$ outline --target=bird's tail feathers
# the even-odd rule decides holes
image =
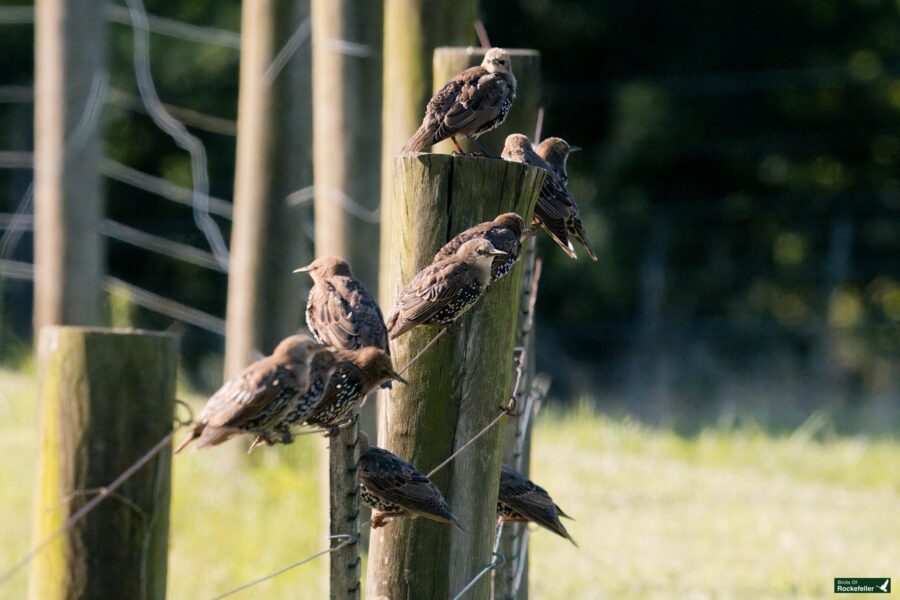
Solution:
[[[585,232],[581,223],[576,223],[576,224],[572,233],[576,238],[586,249],[593,261],[597,261],[598,258],[586,236]]]
[[[567,237],[564,231],[562,232],[554,232],[552,228],[545,223],[542,223],[542,227],[560,248],[572,259],[577,259],[577,255],[571,242]]]
[[[403,147],[400,153],[423,152],[433,144],[433,132],[430,128],[423,124]]]
[[[194,425],[190,432],[184,437],[174,450],[173,454],[178,454],[194,440],[201,436],[204,426],[201,422]]]

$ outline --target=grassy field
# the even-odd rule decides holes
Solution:
[[[539,599],[630,598],[829,598],[834,576],[900,576],[900,444],[895,440],[825,435],[827,421],[817,416],[790,435],[773,436],[750,427],[729,430],[707,429],[691,438],[582,410],[563,413],[543,412],[536,425],[534,476],[577,521],[569,525],[580,549],[542,530],[532,535],[532,596]],[[204,599],[292,562],[326,546],[316,466],[321,439],[307,438],[287,449],[259,453],[250,463],[228,447],[176,459],[170,562],[170,598]],[[0,570],[23,554],[28,547],[37,423],[33,381],[27,376],[0,370]],[[235,598],[324,598],[324,558],[283,575]],[[28,578],[22,574],[0,591],[0,598],[23,598]]]

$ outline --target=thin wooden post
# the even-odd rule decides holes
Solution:
[[[508,420],[504,439],[503,461],[526,475],[530,472],[530,456],[534,409],[533,385],[535,376],[535,347],[533,314],[529,315],[534,304],[536,290],[533,286],[536,266],[536,238],[531,238],[523,249],[521,285],[520,289],[519,314],[515,345],[522,354],[521,379],[516,396],[516,417]],[[527,561],[527,551],[523,546],[523,535],[528,524],[509,523],[504,529],[501,539],[501,552],[507,560],[495,571],[493,582],[493,600],[526,600],[528,596]],[[521,582],[516,588],[516,578],[520,563],[523,570]]]
[[[390,400],[382,405],[379,421],[380,444],[427,473],[496,418],[509,399],[520,273],[519,266],[511,274],[494,284],[469,314],[462,318],[455,332],[445,335],[404,373],[410,385],[395,385]],[[432,478],[466,529],[464,534],[453,527],[423,519],[401,519],[372,533],[367,590],[372,597],[405,598],[450,598],[491,560],[502,445],[502,426],[496,426]],[[397,157],[395,187],[397,194],[389,218],[393,225],[388,243],[395,259],[388,274],[388,291],[392,296],[433,258],[434,253],[457,232],[511,210],[529,219],[545,174],[539,170],[500,160],[424,154]],[[418,328],[396,340],[392,347],[395,364],[406,365],[436,334],[435,328]],[[490,578],[481,579],[470,598],[486,598],[490,587]]]
[[[341,432],[339,436],[331,440],[329,455],[329,530],[331,536],[351,535],[359,537],[360,507],[358,492],[357,465],[359,458],[358,436],[359,430],[357,410],[354,414],[354,424]],[[361,567],[360,544],[353,542],[330,554],[329,587],[331,600],[355,600],[360,597],[361,579]]]
[[[298,206],[289,195],[311,184],[311,125],[309,27],[309,0],[259,0],[242,4],[242,39],[234,209],[227,307],[225,375],[227,379],[250,363],[255,352],[267,352],[301,324],[304,295],[300,290],[308,281],[292,274],[293,269],[308,262],[309,255],[305,224],[309,212]]]
[[[537,115],[541,102],[540,52],[532,49],[507,49],[511,57],[513,71],[518,83],[516,99],[505,122],[497,129],[480,137],[478,141],[493,154],[499,156],[502,150],[506,136],[512,133],[522,133],[529,136],[534,129]],[[433,85],[436,91],[454,76],[467,68],[481,64],[487,50],[482,48],[439,47],[434,50]],[[432,152],[449,154],[456,150],[451,141],[446,140],[432,147]],[[459,141],[466,152],[479,149],[468,140]]]
[[[381,172],[381,199],[382,215],[391,214],[390,204],[393,198],[394,158],[422,121],[427,103],[432,94],[432,76],[433,52],[436,47],[444,45],[462,46],[475,41],[474,21],[477,15],[478,0],[384,0],[384,49]],[[394,258],[386,244],[381,244],[380,260],[382,284],[386,282],[386,275]],[[391,224],[383,219],[381,229],[382,240],[390,235]],[[383,305],[393,300],[384,290],[384,284],[380,296]]]
[[[334,255],[344,258],[351,266],[354,273],[373,293],[377,293],[378,277],[380,155],[382,79],[382,67],[383,3],[369,0],[314,0],[312,6],[313,44],[313,123],[315,199],[315,251],[317,256]],[[376,422],[375,401],[365,403],[361,413],[361,427],[374,433]]]
[[[106,2],[102,0],[43,0],[36,4],[35,49],[35,139],[34,165],[35,185],[35,243],[34,325],[36,334],[44,325],[61,324],[95,325],[99,323],[103,248],[99,230],[102,207],[102,194],[98,166],[101,144],[96,124],[106,80],[104,71]]]
[[[172,430],[177,361],[177,338],[169,334],[142,331],[50,326],[41,330],[39,346],[39,393],[41,404],[41,439],[34,525],[35,542],[56,531],[70,515],[91,499],[91,492],[109,484]],[[29,596],[30,600],[61,600],[75,598],[111,598],[164,599],[166,590],[171,451],[167,449],[149,462],[110,497],[39,554],[31,565]]]

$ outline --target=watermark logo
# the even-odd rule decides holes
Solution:
[[[891,578],[834,578],[834,593],[891,593]]]

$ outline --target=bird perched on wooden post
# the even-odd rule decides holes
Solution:
[[[567,161],[570,153],[580,149],[579,147],[571,146],[564,140],[558,137],[548,137],[534,147],[536,153],[550,165],[554,173],[567,189],[568,182]]]
[[[463,528],[456,516],[452,513],[443,495],[429,479],[411,465],[385,449],[370,446],[365,432],[359,431],[360,452],[359,465],[359,485],[360,497],[364,503],[374,510],[370,525],[374,529],[384,526],[393,517],[409,516],[413,518],[420,516],[444,523],[452,522],[463,531]]]
[[[336,433],[338,421],[346,416],[361,403],[372,390],[389,380],[393,379],[402,383],[408,383],[393,368],[390,356],[381,349],[374,347],[368,347],[356,350],[335,349],[333,352],[338,360],[337,364],[322,398],[304,422],[308,425],[330,428],[332,435]]]
[[[505,463],[501,468],[501,473],[497,506],[498,517],[503,520],[509,522],[533,522],[567,539],[577,547],[577,544],[560,521],[560,517],[570,518],[554,502],[545,489],[535,484],[521,473]]]
[[[464,153],[455,137],[462,136],[475,140],[481,135],[494,129],[504,122],[516,97],[517,84],[508,52],[500,48],[491,48],[486,54],[480,66],[470,68],[457,75],[437,92],[428,103],[423,121],[420,127],[403,148],[401,152],[420,152],[441,141],[450,138],[460,153]]]
[[[309,293],[306,311],[306,322],[312,334],[320,343],[340,349],[350,350],[373,346],[389,353],[388,338],[382,312],[374,298],[361,282],[354,278],[348,264],[340,258],[333,256],[324,256],[304,267],[297,269],[293,273],[308,272],[314,283]]]
[[[483,294],[490,283],[493,258],[506,256],[506,252],[497,249],[486,239],[477,238],[462,244],[455,253],[422,269],[400,293],[395,302],[387,324],[391,340],[419,325],[432,325],[446,328],[472,306]]]
[[[309,365],[312,356],[324,349],[310,337],[303,335],[294,335],[281,341],[271,355],[254,362],[237,375],[229,380],[215,393],[211,396],[196,420],[190,433],[176,448],[175,453],[180,451],[194,440],[199,438],[198,448],[217,445],[243,433],[269,434],[282,418],[294,405],[308,387]]]
[[[497,249],[506,252],[506,256],[498,256],[493,259],[491,270],[491,282],[495,282],[510,271],[518,259],[521,252],[522,241],[531,231],[526,228],[522,217],[515,213],[505,213],[498,216],[493,220],[476,225],[458,234],[440,249],[434,258],[435,262],[452,256],[464,243],[474,239],[486,239]]]
[[[593,260],[598,259],[586,236],[577,205],[563,183],[556,174],[553,167],[536,153],[527,137],[521,134],[511,134],[506,140],[502,156],[506,160],[541,168],[547,171],[548,175],[542,187],[534,212],[533,226],[540,225],[563,250],[573,259],[578,257],[568,237],[569,233],[576,238],[586,249]]]

